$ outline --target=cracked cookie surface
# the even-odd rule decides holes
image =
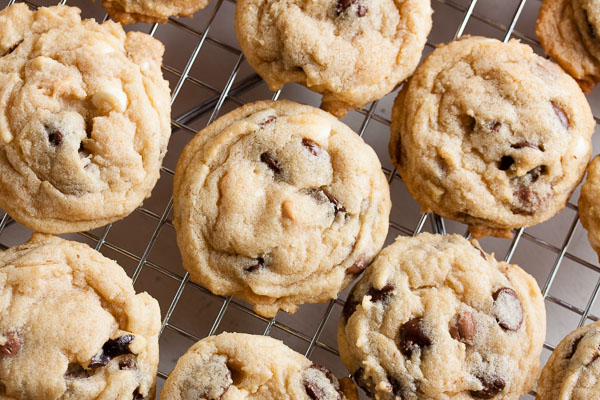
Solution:
[[[431,8],[429,0],[320,0],[316,1],[296,0],[241,0],[237,2],[235,18],[236,34],[241,47],[249,63],[261,76],[273,91],[280,89],[286,82],[298,82],[323,95],[322,108],[338,116],[343,116],[349,110],[360,107],[389,93],[413,72],[419,62],[431,25]]]
[[[393,109],[389,151],[408,190],[425,211],[430,211],[466,223],[474,237],[489,235],[510,236],[511,229],[540,223],[557,214],[565,205],[573,190],[582,178],[591,154],[591,139],[595,123],[587,100],[575,82],[556,65],[534,54],[530,47],[514,41],[502,43],[494,39],[468,37],[437,48],[424,62],[398,96]]]
[[[596,322],[575,330],[565,337],[555,349],[543,369],[537,388],[537,400],[584,400],[600,398],[600,323]]]
[[[74,232],[95,228],[124,217],[133,211],[149,195],[157,180],[170,134],[170,97],[168,84],[162,77],[160,66],[164,49],[161,43],[147,35],[137,32],[125,33],[119,25],[113,22],[98,24],[93,20],[81,20],[79,8],[65,6],[43,7],[31,12],[25,4],[19,3],[0,11],[0,95],[0,207],[16,220],[34,230],[52,233]]]
[[[157,22],[162,23],[166,23],[169,17],[191,17],[197,11],[204,8],[209,2],[209,0],[103,0],[102,5],[113,19],[123,24],[133,24],[138,22],[151,23]]]
[[[120,266],[84,244],[36,233],[28,242],[0,253],[0,398],[5,399],[131,399],[136,400],[153,398],[158,360],[158,333],[160,326],[160,315],[158,303],[146,293],[135,294],[132,283]]]
[[[468,241],[459,235],[436,235],[424,233],[412,238],[398,237],[394,243],[383,250],[349,294],[338,324],[338,345],[341,358],[357,383],[373,398],[381,400],[396,399],[515,399],[532,389],[539,372],[539,358],[545,336],[545,312],[543,300],[535,280],[518,266],[496,261],[493,256],[483,252],[476,241]]]
[[[238,333],[223,333],[216,336],[210,336],[196,343],[179,359],[175,368],[170,374],[160,395],[160,400],[215,399],[251,399],[255,400],[268,399],[312,400],[358,400],[354,384],[343,384],[326,368],[313,363],[302,355],[292,350],[280,341],[270,337]]]
[[[240,296],[250,301],[259,315],[272,316],[280,309],[293,313],[299,304],[321,302],[334,298],[366,267],[382,246],[386,236],[391,205],[389,188],[375,152],[353,131],[330,114],[315,108],[287,101],[262,101],[241,107],[222,117],[196,135],[183,151],[176,168],[174,184],[174,223],[184,266],[191,273],[191,278],[217,294]]]

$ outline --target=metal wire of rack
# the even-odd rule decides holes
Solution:
[[[307,313],[299,312],[300,318],[281,313],[270,320],[255,314],[247,303],[236,298],[216,296],[190,280],[177,259],[159,256],[174,243],[161,239],[165,229],[173,237],[171,189],[160,184],[164,180],[168,186],[175,169],[165,163],[161,169],[161,180],[152,197],[161,192],[168,199],[165,204],[145,204],[124,220],[90,232],[84,232],[68,237],[84,241],[124,265],[138,289],[146,289],[141,282],[145,271],[151,271],[160,286],[173,288],[159,298],[163,312],[161,331],[161,361],[158,374],[159,390],[178,356],[190,345],[204,336],[217,333],[228,318],[243,328],[250,321],[258,322],[261,334],[283,338],[286,344],[312,358],[317,350],[322,353],[317,358],[333,356],[338,364],[330,367],[336,372],[346,373],[337,358],[337,345],[335,341],[336,317],[340,312],[347,291],[328,303],[320,306],[310,305]],[[174,65],[167,53],[162,70],[171,80],[173,107],[187,87],[204,93],[200,100],[187,101],[172,120],[172,142],[176,138],[182,142],[179,149],[203,126],[211,123],[228,108],[235,107],[255,99],[247,95],[263,85],[258,98],[269,98],[261,79],[251,71],[238,78],[244,66],[244,57],[236,45],[223,40],[213,31],[222,29],[221,14],[227,14],[230,21],[234,0],[213,0],[215,4],[197,14],[202,14],[200,28],[187,20],[170,19],[168,25],[140,24],[134,27],[158,37],[162,28],[190,37],[191,47],[188,56],[181,65]],[[546,270],[535,275],[542,290],[547,306],[559,311],[549,314],[549,322],[560,319],[563,311],[570,313],[565,326],[544,344],[546,358],[565,333],[591,320],[598,320],[598,310],[594,313],[594,305],[600,291],[600,269],[588,244],[580,245],[584,234],[580,226],[574,199],[561,214],[557,223],[562,236],[547,235],[546,228],[530,228],[517,230],[512,241],[489,239],[482,244],[485,250],[496,249],[508,263],[520,248],[533,246],[536,252],[547,252],[540,260]],[[434,20],[434,24],[455,27],[437,40],[431,34],[425,52],[431,51],[439,41],[448,41],[468,33],[476,33],[490,29],[503,41],[516,38],[539,49],[539,42],[530,28],[525,32],[515,29],[527,4],[535,14],[540,0],[506,0],[500,7],[511,15],[503,21],[482,11],[480,5],[492,7],[490,0],[431,0],[436,14],[451,12],[457,17],[453,20]],[[419,214],[413,207],[407,211],[401,207],[399,216],[394,211],[406,201],[397,201],[393,196],[393,207],[387,244],[397,235],[413,235],[427,229],[426,222],[430,221],[431,231],[439,233],[458,232],[468,236],[464,226],[432,214]],[[390,124],[388,105],[395,96],[395,91],[382,100],[371,103],[364,109],[351,112],[347,119],[362,138],[372,124],[379,124],[379,131],[386,132]],[[194,69],[200,61],[206,61],[206,55],[199,56],[209,45],[216,51],[225,52],[234,62],[227,76],[218,83],[199,78]],[[0,211],[0,249],[8,248],[30,232]],[[570,269],[575,268],[595,283],[588,291],[572,285],[568,291],[552,292],[558,281],[562,283],[561,266]],[[178,309],[191,302],[182,300],[190,288],[205,302],[191,305],[196,309],[213,307],[211,318],[184,322],[194,318],[177,317]],[[129,246],[128,241],[119,239],[123,235],[113,235],[117,225],[148,231],[141,246]],[[383,164],[392,192],[404,190],[401,179],[392,166]],[[567,294],[571,291],[584,291],[586,301],[573,301]],[[62,0],[57,3],[86,7],[89,0]],[[25,1],[32,8],[58,2],[40,0],[35,2]],[[381,159],[385,158],[385,146],[376,148]],[[136,227],[139,218],[144,218],[146,229]],[[16,0],[0,2],[0,6],[12,5]],[[583,249],[570,250],[576,241]],[[87,5],[95,8],[96,17],[100,11],[99,5]],[[590,98],[594,111],[600,111],[600,107],[594,107],[594,98]],[[280,97],[281,91],[271,95],[274,100]],[[312,323],[305,329],[307,314]],[[154,296],[160,295],[159,291],[147,290]],[[175,161],[179,153],[176,149],[172,156]],[[169,353],[170,359],[165,360],[164,353]],[[521,266],[533,274],[526,264]],[[538,265],[531,264],[531,268],[538,270]],[[533,398],[534,391],[524,398]]]

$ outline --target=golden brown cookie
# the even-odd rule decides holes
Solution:
[[[210,0],[103,0],[102,5],[111,17],[122,24],[133,24],[139,22],[152,23],[156,22],[161,23],[166,23],[169,17],[191,17],[197,11],[206,7]]]

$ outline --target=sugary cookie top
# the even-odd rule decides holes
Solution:
[[[0,397],[8,399],[58,398],[99,399],[131,399],[150,398],[154,393],[154,384],[158,360],[158,331],[160,327],[160,315],[158,303],[145,293],[135,294],[131,281],[117,264],[85,245],[42,234],[34,234],[29,242],[0,253]]]
[[[0,95],[0,207],[20,222],[35,230],[54,233],[85,230],[100,226],[129,214],[150,192],[159,177],[159,169],[170,134],[170,98],[168,84],[162,77],[160,69],[163,47],[157,40],[138,32],[125,33],[119,24],[111,22],[98,24],[93,20],[81,20],[78,8],[65,6],[43,7],[31,12],[25,4],[18,3],[0,11]]]
[[[600,323],[597,322],[578,329],[571,333],[561,341],[552,354],[542,372],[537,390],[537,400],[586,400],[598,398],[600,394],[600,347]]]
[[[303,302],[321,302],[334,297],[365,267],[380,249],[387,233],[390,204],[389,188],[375,152],[355,133],[328,113],[315,108],[287,101],[264,101],[247,105],[226,115],[199,133],[186,147],[177,165],[174,188],[174,222],[185,267],[194,279],[218,294],[235,294],[248,298],[261,314],[274,315],[278,308],[293,312]]]
[[[155,22],[165,23],[170,16],[186,16],[191,17],[194,12],[205,7],[210,0],[103,0],[102,5],[107,11],[111,17],[123,24],[130,24],[140,22],[152,23]]]
[[[546,220],[562,209],[582,176],[591,153],[591,138],[595,123],[589,105],[575,81],[554,64],[534,54],[530,47],[513,40],[506,44],[493,39],[470,37],[437,48],[424,62],[398,97],[393,112],[390,152],[411,194],[419,201],[423,208],[468,223],[474,236],[489,234],[505,235],[510,228],[532,225]]]
[[[481,250],[476,241],[470,242],[458,235],[434,235],[425,233],[412,238],[400,237],[390,246],[384,249],[349,294],[339,322],[338,339],[340,356],[355,379],[374,399],[514,399],[531,389],[539,371],[539,359],[545,335],[545,312],[542,298],[534,279],[516,266],[497,261]]]
[[[337,115],[382,97],[413,72],[419,61],[431,26],[431,9],[429,0],[406,0],[402,1],[386,0],[240,0],[236,7],[236,31],[239,42],[249,63],[267,82],[272,90],[278,90],[285,82],[301,82],[317,92],[324,93],[323,108]]]
[[[217,336],[208,337],[195,344],[181,357],[165,384],[160,396],[160,400],[206,399],[226,399],[253,400],[270,399],[311,400],[343,400],[347,399],[336,377],[326,368],[313,363],[302,355],[290,349],[280,341],[269,337],[237,333],[224,333]]]

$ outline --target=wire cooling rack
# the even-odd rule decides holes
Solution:
[[[172,220],[172,179],[179,152],[197,131],[227,112],[243,104],[254,100],[283,97],[318,106],[321,97],[296,84],[287,84],[282,91],[272,94],[245,61],[233,34],[233,11],[236,3],[231,0],[214,0],[207,8],[197,13],[193,19],[170,19],[166,25],[137,24],[126,29],[136,29],[153,35],[166,45],[163,72],[172,89],[172,136],[159,181],[150,198],[130,216],[106,227],[64,237],[85,242],[121,264],[132,278],[137,291],[147,291],[160,302],[162,313],[158,391],[178,359],[197,339],[224,331],[235,331],[269,335],[283,340],[289,346],[340,375],[348,374],[338,357],[336,337],[337,323],[348,289],[327,304],[302,306],[296,314],[279,313],[275,318],[267,319],[253,313],[249,304],[237,298],[216,296],[191,281],[181,266]],[[543,363],[563,336],[575,328],[598,318],[600,307],[594,304],[600,290],[600,267],[579,223],[576,204],[579,193],[577,189],[569,204],[558,216],[541,225],[516,231],[513,240],[486,238],[481,241],[484,249],[521,266],[536,278],[543,292],[548,316],[548,333],[542,356]],[[544,54],[534,33],[539,0],[432,0],[434,23],[424,54],[429,54],[438,43],[447,42],[464,34],[482,35],[505,40],[516,38],[532,46],[538,53]],[[393,206],[386,246],[398,235],[412,235],[422,231],[468,234],[464,225],[429,214],[420,214],[418,205],[407,193],[387,154],[391,108],[396,91],[381,100],[370,104],[364,109],[350,112],[344,120],[377,151],[391,187]],[[0,248],[4,249],[26,241],[31,232],[0,211]],[[59,3],[82,7],[83,16],[102,21],[108,18],[99,5],[86,0],[64,0]],[[596,116],[600,110],[600,98],[597,90],[589,99]],[[57,1],[25,2],[33,8],[57,3]],[[8,6],[15,1],[0,0],[0,7]],[[534,391],[523,398],[533,398]]]

